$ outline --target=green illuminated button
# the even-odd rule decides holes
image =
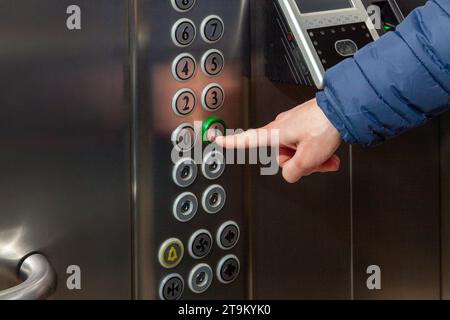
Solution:
[[[172,238],[165,241],[161,246],[159,252],[159,261],[161,265],[165,268],[170,269],[174,268],[179,265],[183,258],[184,252],[184,246],[180,239]]]
[[[203,122],[202,129],[202,139],[204,143],[211,143],[216,137],[220,136],[224,136],[226,132],[226,126],[225,122],[221,119],[217,117],[210,117]]]

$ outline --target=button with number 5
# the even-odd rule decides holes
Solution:
[[[201,34],[204,41],[208,43],[215,43],[219,41],[223,36],[224,32],[224,25],[223,20],[219,17],[215,15],[211,15],[211,16],[206,17],[203,21],[201,25]]]
[[[184,82],[189,80],[195,76],[196,70],[196,63],[195,59],[191,54],[183,53],[176,57],[172,65],[172,71],[174,78],[179,81]]]
[[[172,29],[172,39],[175,45],[182,47],[186,47],[192,44],[195,39],[196,35],[196,29],[195,25],[191,20],[187,19],[179,19],[174,25]]]
[[[210,111],[216,111],[221,108],[224,104],[225,99],[225,95],[223,87],[216,83],[212,83],[207,86],[203,91],[202,96],[202,105],[205,110]]]
[[[219,75],[222,71],[224,67],[224,58],[223,54],[219,51],[214,49],[211,49],[204,54],[202,58],[201,64],[203,72],[208,76],[211,77]]]
[[[194,92],[190,89],[185,88],[178,91],[175,95],[172,102],[172,106],[173,110],[177,115],[182,116],[186,116],[190,114],[194,110],[196,103],[196,97]]]

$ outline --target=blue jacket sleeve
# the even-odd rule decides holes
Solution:
[[[373,145],[400,134],[410,129],[421,125],[431,118],[436,116],[450,108],[450,0],[430,0],[426,5],[413,11],[395,31],[387,34],[377,41],[360,50],[353,58],[346,60],[327,71],[325,78],[325,89],[317,94],[317,101],[322,110],[339,131],[345,141],[352,144]]]

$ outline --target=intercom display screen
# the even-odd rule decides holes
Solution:
[[[352,0],[295,0],[298,6],[301,13],[310,13],[326,11],[334,10],[343,9],[353,8]]]

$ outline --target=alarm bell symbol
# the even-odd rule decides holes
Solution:
[[[177,250],[173,247],[171,247],[168,254],[168,261],[170,262],[174,262],[178,259]]]

